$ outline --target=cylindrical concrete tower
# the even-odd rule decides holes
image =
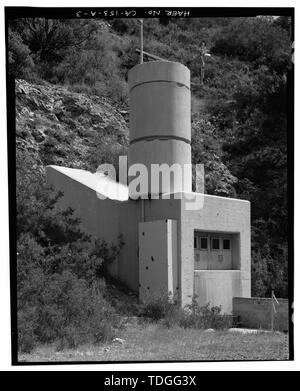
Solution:
[[[183,170],[185,164],[191,164],[191,113],[190,90],[190,72],[188,68],[179,63],[164,61],[154,61],[137,65],[130,70],[128,77],[130,93],[130,144],[128,160],[129,166],[136,163],[142,163],[148,168],[149,184],[151,183],[151,164],[166,164],[170,167],[175,164],[179,165],[182,169],[182,180],[178,177],[178,172],[175,173],[176,179],[171,175],[171,181],[161,181],[158,188],[152,185],[152,192],[157,194],[182,191],[190,192],[192,188],[191,169]],[[151,191],[150,187],[148,193]]]

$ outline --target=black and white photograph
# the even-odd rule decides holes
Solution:
[[[123,8],[85,8],[84,2],[81,8],[63,8],[5,7],[7,124],[12,365],[104,363],[287,361],[294,359],[293,335],[294,277],[294,8]],[[122,386],[122,379],[110,379],[106,385]],[[161,385],[169,385],[163,377]]]

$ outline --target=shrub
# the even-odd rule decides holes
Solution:
[[[152,295],[146,298],[144,302],[140,306],[139,315],[150,319],[156,321],[164,318],[170,313],[171,313],[173,308],[175,304],[173,300],[171,300],[171,296],[167,297],[163,292],[162,294],[158,293],[159,294]]]
[[[243,20],[239,19],[223,29],[218,33],[212,51],[215,54],[219,54],[229,56],[236,56],[242,60],[251,62],[254,64],[266,64],[279,72],[284,72],[289,63],[290,51],[290,39],[286,30],[273,23],[273,19],[269,20],[255,17],[257,18],[247,18]]]
[[[18,344],[20,350],[28,352],[38,343],[50,343],[58,340],[61,346],[72,347],[87,341],[100,342],[111,339],[114,334],[113,329],[118,325],[117,316],[109,300],[105,298],[105,286],[102,279],[106,272],[106,266],[115,259],[120,246],[109,246],[103,239],[93,242],[77,240],[73,243],[66,244],[62,246],[41,246],[30,233],[20,235],[18,242],[17,279],[18,295]]]
[[[91,285],[67,270],[60,274],[44,275],[41,270],[37,279],[32,272],[27,276],[27,280],[19,290],[18,311],[18,346],[20,351],[29,352],[39,343],[58,343],[58,349],[67,348],[73,348],[83,343],[89,342],[96,343],[111,340],[114,336],[114,330],[119,324],[115,311],[108,301],[104,297],[104,293],[96,281]]]
[[[31,308],[30,306],[24,306],[24,309],[19,309],[17,314],[18,330],[18,347],[20,351],[26,353],[30,353],[36,345],[38,339],[36,335],[34,326],[37,321],[37,316],[35,308]]]
[[[221,315],[221,306],[215,306],[211,307],[209,303],[204,306],[201,306],[200,307],[195,297],[191,304],[186,306],[183,312],[183,316],[179,317],[179,325],[182,327],[187,328],[206,329],[210,328],[217,329],[224,329],[230,327],[232,321],[225,315]]]
[[[39,343],[58,343],[58,348],[73,347],[85,342],[99,342],[110,340],[114,335],[114,330],[119,324],[116,313],[105,294],[105,286],[103,282],[107,267],[116,257],[122,245],[121,237],[118,244],[109,244],[103,239],[94,240],[79,229],[80,220],[73,215],[72,209],[62,210],[57,206],[57,201],[61,195],[54,192],[50,193],[50,187],[45,185],[42,172],[35,167],[34,162],[25,156],[18,156],[17,161],[17,298],[18,324],[18,344],[20,351],[29,352]]]
[[[20,35],[16,31],[12,31],[10,27],[8,30],[8,62],[9,68],[8,66],[9,73],[14,75],[17,78],[25,78],[29,77],[30,73],[33,70],[34,64],[29,47],[24,43]]]
[[[211,307],[209,303],[203,307],[199,305],[196,298],[194,297],[191,304],[185,306],[183,309],[178,306],[175,300],[172,300],[170,296],[168,298],[164,295],[157,295],[147,298],[144,303],[140,305],[140,310],[139,315],[155,321],[161,320],[163,325],[169,328],[176,326],[176,325],[185,328],[207,329],[209,328],[220,329],[224,329],[231,326],[231,321],[230,317],[221,314],[221,306],[217,306]]]

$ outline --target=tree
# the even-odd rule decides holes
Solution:
[[[54,60],[57,61],[62,59],[65,53],[65,49],[72,47],[77,47],[91,38],[93,34],[97,29],[97,24],[82,20],[67,20],[40,18],[22,18],[12,22],[12,28],[16,30],[20,35],[24,43],[29,47],[30,51],[36,55],[40,61],[45,61],[50,62]]]
[[[34,64],[29,47],[24,43],[20,35],[16,31],[12,31],[12,29],[8,27],[8,71],[16,77],[19,78],[26,78],[32,70]]]
[[[276,23],[276,21],[257,17],[255,18],[239,18],[234,22],[220,31],[217,35],[216,40],[211,51],[215,54],[227,56],[235,56],[244,61],[251,62],[251,65],[257,67],[263,64],[281,74],[285,73],[290,63],[290,37],[286,30]]]

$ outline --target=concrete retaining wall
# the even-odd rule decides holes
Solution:
[[[212,306],[221,306],[222,313],[228,314],[232,314],[232,298],[237,295],[241,295],[241,272],[238,270],[195,270],[194,293],[200,306],[204,306],[209,303]]]
[[[98,199],[96,192],[99,181],[95,176],[87,171],[54,166],[48,166],[46,169],[48,183],[52,184],[56,189],[61,191],[65,194],[60,200],[58,205],[63,209],[70,207],[74,208],[75,215],[79,217],[81,221],[81,229],[96,238],[103,238],[110,244],[117,244],[120,233],[124,244],[122,248],[117,260],[110,266],[109,270],[112,276],[118,279],[130,288],[137,292],[139,289],[139,267],[138,244],[138,223],[162,219],[172,219],[180,222],[180,212],[181,200],[155,200],[135,201],[131,200],[125,201],[121,201],[113,199]],[[178,253],[180,250],[180,242],[178,245]]]
[[[233,315],[238,316],[240,322],[240,326],[243,327],[271,330],[271,324],[272,299],[268,298],[253,298],[233,297]],[[288,299],[277,299],[279,304],[275,304],[276,313],[274,315],[274,329],[282,331],[288,331],[289,316],[288,313]]]
[[[125,245],[118,256],[118,260],[109,267],[110,274],[114,277],[119,279],[130,288],[137,291],[138,289],[138,267],[137,244],[138,235],[137,218],[138,209],[134,201],[125,202],[111,199],[98,199],[96,192],[97,180],[88,171],[70,169],[62,167],[48,166],[46,169],[47,178],[48,182],[58,190],[62,191],[64,195],[59,201],[59,206],[63,209],[69,206],[73,208],[76,216],[80,218],[81,222],[81,229],[96,238],[103,238],[107,243],[116,245],[120,234],[122,235]],[[132,242],[135,245],[127,245]]]

